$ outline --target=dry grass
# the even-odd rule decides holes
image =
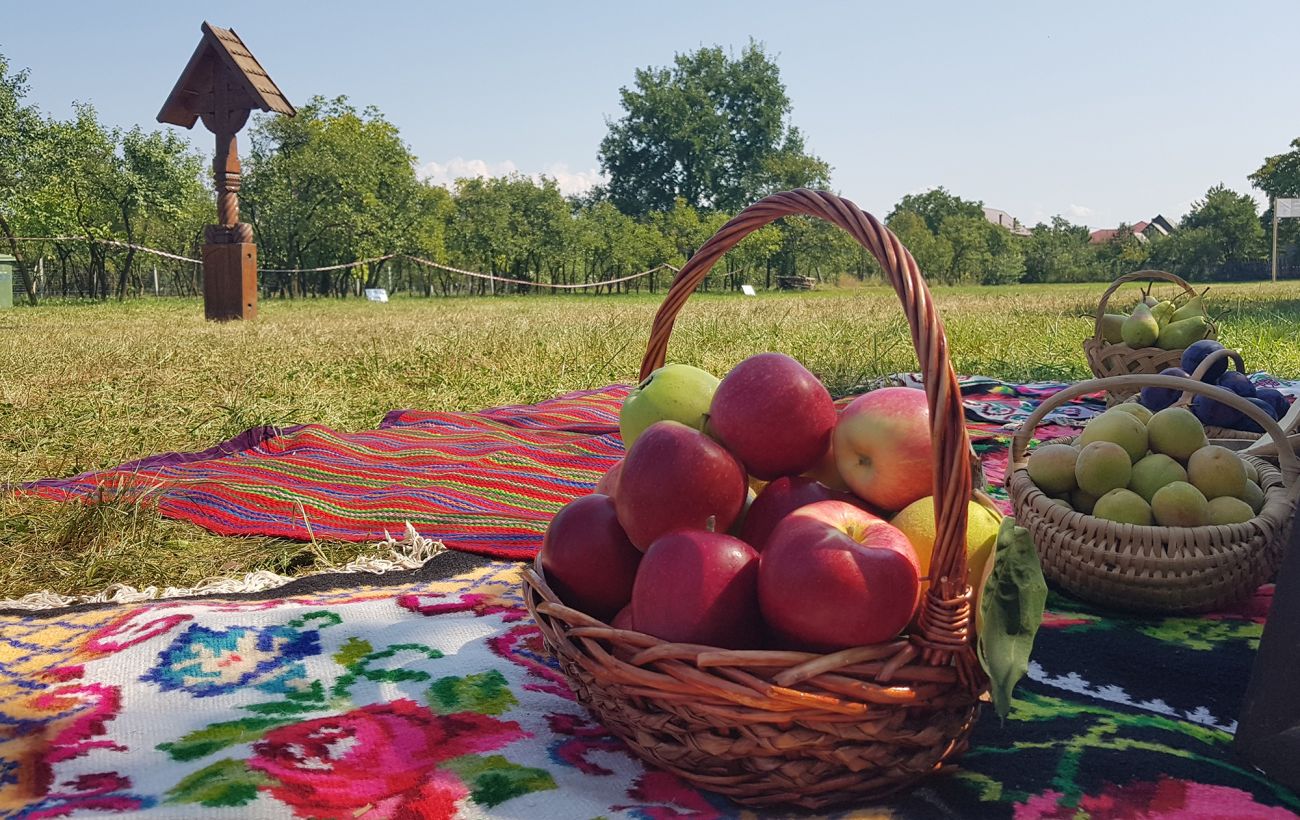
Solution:
[[[257,323],[220,325],[205,323],[197,301],[176,300],[16,309],[0,315],[0,449],[0,480],[15,482],[102,468],[157,452],[201,449],[254,425],[314,422],[351,430],[370,428],[391,408],[473,409],[505,403],[535,401],[561,392],[634,378],[658,297],[561,297],[401,300],[382,305],[351,301],[263,302]],[[0,501],[0,599],[46,588],[66,593],[95,591],[110,583],[189,585],[209,576],[261,569],[292,573],[356,555],[364,546],[217,537],[191,526],[161,519],[149,505],[60,505],[7,495]],[[900,311],[892,293],[878,287],[800,295],[697,296],[679,321],[669,357],[721,373],[750,353],[777,349],[798,357],[839,393],[875,376],[916,367]],[[959,370],[1016,380],[1088,377],[1080,345],[1092,325],[1080,316],[1095,305],[1100,285],[936,290]],[[1292,377],[1300,376],[1300,283],[1214,287],[1211,294],[1226,343],[1240,348],[1249,366]]]

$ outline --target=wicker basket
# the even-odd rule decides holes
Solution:
[[[811,808],[883,796],[904,788],[942,767],[966,748],[987,682],[974,654],[971,589],[967,582],[965,538],[967,505],[973,494],[970,452],[960,395],[942,324],[917,264],[895,235],[850,202],[830,193],[800,190],[769,196],[741,212],[700,248],[675,279],[655,319],[641,370],[642,377],[662,365],[676,315],[714,263],[749,233],[786,215],[819,216],[847,231],[876,257],[895,287],[909,321],[925,382],[932,423],[937,534],[931,578],[914,631],[890,642],[827,654],[766,650],[733,650],[669,643],[638,632],[618,630],[565,606],[546,583],[539,562],[525,572],[524,596],[529,609],[578,699],[639,756],[691,783],[751,806],[787,804]]]
[[[1289,447],[1279,449],[1280,470],[1263,460],[1248,456],[1258,470],[1266,501],[1258,515],[1246,523],[1188,528],[1120,524],[1063,508],[1037,488],[1027,474],[1027,447],[1036,425],[1055,407],[1065,401],[1097,390],[1152,385],[1210,395],[1251,415],[1277,442],[1285,439],[1276,422],[1258,408],[1228,390],[1186,378],[1159,376],[1125,376],[1082,382],[1051,396],[1026,420],[1013,439],[1007,485],[1018,524],[1030,530],[1047,578],[1081,599],[1116,609],[1168,614],[1206,611],[1240,601],[1276,573],[1296,510],[1300,461]]]
[[[1096,310],[1094,336],[1084,341],[1083,349],[1092,372],[1096,378],[1136,374],[1157,374],[1164,369],[1179,366],[1183,350],[1166,350],[1155,347],[1136,349],[1122,343],[1108,343],[1102,335],[1102,318],[1110,298],[1120,286],[1133,282],[1149,282],[1164,281],[1180,286],[1187,293],[1195,295],[1195,291],[1185,280],[1172,273],[1156,270],[1143,270],[1118,277],[1103,294]],[[1120,387],[1107,393],[1107,404],[1111,405],[1124,401],[1137,392],[1137,387]],[[1216,330],[1212,326],[1207,338],[1216,338]]]
[[[1201,381],[1206,373],[1219,362],[1227,358],[1237,371],[1246,375],[1244,361],[1239,352],[1228,348],[1214,351],[1206,356],[1190,376],[1193,380]],[[1228,445],[1236,441],[1249,442],[1261,439],[1262,433],[1209,425],[1205,425],[1206,433],[1211,442]],[[1289,435],[1294,434],[1300,421],[1292,412],[1278,422],[1283,431]],[[1174,406],[1189,406],[1194,396],[1192,391],[1186,391],[1174,402]],[[1137,401],[1137,394],[1134,394],[1127,401]]]

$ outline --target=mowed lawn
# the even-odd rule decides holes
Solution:
[[[353,300],[264,301],[255,323],[206,324],[197,300],[160,300],[15,308],[0,315],[0,480],[17,482],[105,467],[158,452],[201,449],[254,425],[315,422],[347,430],[373,428],[391,408],[463,410],[543,399],[569,390],[634,380],[660,297],[650,296],[549,296],[443,299],[400,298],[385,305]],[[189,586],[207,577],[265,569],[294,575],[368,552],[366,545],[221,538],[189,525],[163,520],[150,507],[61,505],[5,494],[0,499],[0,599],[45,589],[66,593],[94,593],[113,583]],[[749,354],[773,349],[795,355],[840,395],[874,377],[917,367],[900,306],[889,289],[869,287],[800,294],[696,295],[678,320],[669,358],[721,373]],[[958,370],[1014,380],[1087,378],[1089,374],[1081,349],[1102,284],[935,289]],[[1241,350],[1249,367],[1300,378],[1300,283],[1212,286],[1208,297],[1224,343]]]

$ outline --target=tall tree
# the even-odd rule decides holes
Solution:
[[[30,178],[30,172],[40,151],[39,145],[43,137],[43,122],[37,110],[23,102],[28,89],[26,71],[11,72],[6,58],[0,53],[0,231],[6,239],[9,250],[17,261],[18,275],[30,304],[36,305],[36,291],[23,255],[17,243],[14,222],[35,180]]]
[[[908,194],[903,197],[887,217],[886,222],[892,221],[896,215],[905,212],[915,213],[922,217],[930,231],[935,234],[939,234],[944,220],[948,217],[973,217],[984,218],[982,202],[966,200],[949,192],[941,186],[918,194]]]
[[[1261,220],[1262,225],[1271,225],[1274,198],[1291,198],[1300,197],[1300,137],[1290,143],[1290,151],[1265,158],[1261,167],[1247,177],[1254,187],[1264,192],[1268,198]],[[1300,219],[1283,219],[1278,222],[1278,240],[1281,248],[1294,248],[1300,241]]]
[[[1050,224],[1038,223],[1024,244],[1025,282],[1062,282],[1091,280],[1095,275],[1095,258],[1089,245],[1090,233],[1086,226],[1073,224],[1058,215],[1053,217]]]
[[[602,168],[610,177],[608,196],[621,211],[633,216],[670,209],[679,198],[692,207],[735,212],[775,187],[826,184],[830,167],[805,151],[803,136],[786,122],[791,106],[777,66],[760,44],[751,42],[737,58],[731,58],[719,47],[702,48],[692,53],[675,55],[672,67],[637,69],[633,86],[619,89],[624,116],[607,124],[609,130],[598,151]]]

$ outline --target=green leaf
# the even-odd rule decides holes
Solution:
[[[296,718],[261,717],[257,718],[243,718],[233,721],[214,724],[186,735],[174,742],[159,744],[156,748],[169,754],[174,760],[181,761],[195,760],[228,746],[260,739],[269,729],[296,722]]]
[[[338,651],[333,655],[333,659],[342,666],[349,667],[359,659],[373,652],[373,647],[368,641],[354,637],[350,637]]]
[[[1047,595],[1047,588],[1037,552],[1027,530],[1016,525],[1013,517],[1006,517],[1003,522],[997,538],[994,566],[983,591],[980,605],[981,625],[977,643],[978,657],[990,680],[990,689],[995,711],[1004,719],[1010,711],[1014,687],[1026,673],[1035,635],[1041,622]]]
[[[481,714],[499,715],[518,702],[509,689],[507,681],[497,669],[483,673],[462,677],[454,676],[441,678],[433,683],[428,690],[427,699],[431,709],[440,714],[450,714],[460,712],[473,712]]]
[[[457,774],[471,790],[471,798],[479,805],[491,808],[512,798],[537,791],[557,789],[552,776],[545,770],[520,766],[499,755],[486,756],[467,755],[446,761],[441,767]]]
[[[245,761],[227,758],[218,761],[185,777],[167,792],[166,803],[194,803],[211,807],[226,807],[241,806],[255,799],[259,788],[270,784],[270,780],[262,773],[247,766]]]
[[[323,707],[324,703],[298,703],[290,701],[279,701],[275,702],[251,704],[239,708],[260,715],[299,715],[319,710]]]

